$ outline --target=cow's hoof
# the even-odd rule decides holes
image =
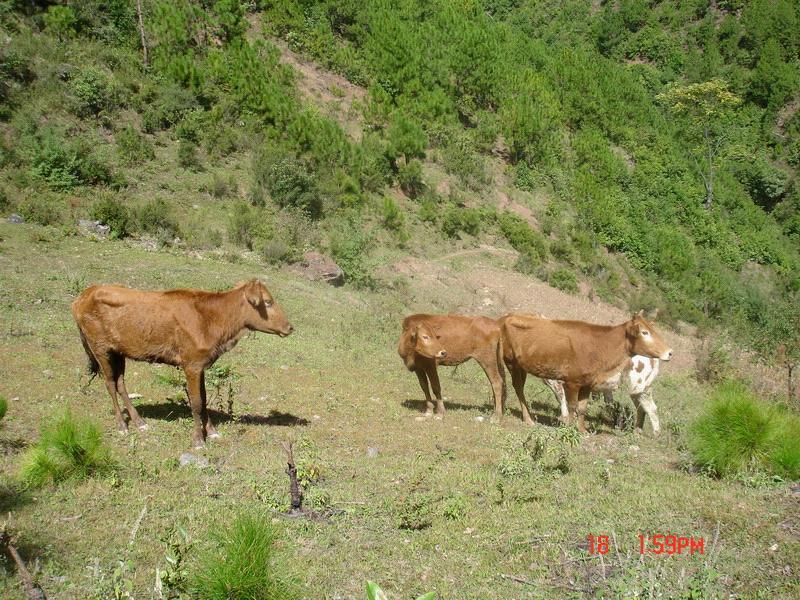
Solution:
[[[137,426],[140,432],[141,431],[146,431],[149,429],[149,425],[146,423],[143,422]]]
[[[194,450],[201,450],[205,449],[205,443],[203,442],[194,442],[192,446],[193,451]]]
[[[435,414],[433,418],[436,420],[441,420],[443,419],[443,415],[439,414]]]
[[[128,431],[127,427],[123,428],[122,429],[121,427],[117,429],[118,434],[122,436],[127,436],[128,432]]]
[[[430,412],[425,412],[423,416],[425,417],[423,418],[429,418],[433,417],[433,413],[432,411]]]
[[[207,439],[216,439],[221,438],[221,434],[215,431],[213,432],[208,434]]]

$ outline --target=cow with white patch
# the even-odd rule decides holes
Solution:
[[[636,431],[640,433],[643,429],[645,415],[649,416],[653,430],[653,435],[658,435],[660,431],[660,423],[657,411],[657,407],[653,399],[651,386],[659,372],[660,359],[635,354],[631,359],[627,368],[623,373],[623,378],[627,376],[629,392],[631,398],[637,410],[636,423]],[[567,423],[570,417],[563,383],[557,380],[543,379],[544,383],[548,385],[560,403],[562,420]],[[609,382],[595,387],[593,391],[603,391],[605,402],[614,403],[613,390],[617,388],[620,382],[618,377],[615,382]]]

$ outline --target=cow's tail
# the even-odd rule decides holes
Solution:
[[[82,344],[86,353],[88,360],[87,370],[90,376],[88,381],[82,388],[87,388],[98,374],[100,370],[100,366],[93,352],[90,347],[83,331],[78,325]]]

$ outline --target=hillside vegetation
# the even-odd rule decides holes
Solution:
[[[272,263],[294,262],[314,246],[332,253],[357,287],[387,284],[375,272],[382,261],[407,251],[436,254],[434,239],[506,242],[521,254],[516,268],[574,293],[589,288],[606,300],[659,309],[666,320],[724,324],[743,341],[769,355],[780,342],[797,352],[800,323],[800,187],[795,183],[800,156],[799,4],[790,1],[670,2],[398,1],[141,1],[148,65],[144,60],[135,2],[1,2],[0,94],[2,139],[0,209],[46,225],[90,216],[110,225],[114,236],[149,235],[165,246],[180,241],[191,248],[246,247]],[[281,62],[276,40],[368,90],[343,118],[298,92],[294,71]],[[507,185],[527,206],[521,217],[494,202],[496,188]]]

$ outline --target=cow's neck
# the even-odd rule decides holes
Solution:
[[[214,355],[215,359],[235,346],[238,342],[248,331],[241,306],[241,292],[240,288],[235,289],[215,295],[215,313],[216,335],[214,341]]]
[[[629,364],[632,351],[629,340],[626,334],[626,323],[609,328],[608,334],[602,337],[602,341],[600,349],[600,355],[601,359],[597,374],[597,383],[604,383],[617,379],[617,384],[622,373]]]

